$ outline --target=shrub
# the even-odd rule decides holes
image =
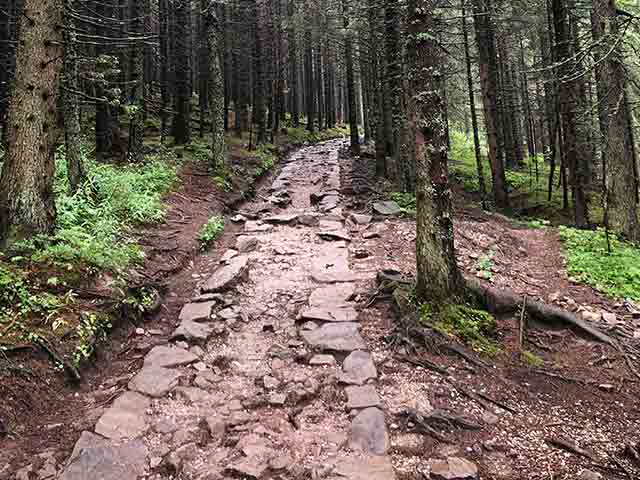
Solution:
[[[212,242],[216,240],[223,231],[225,226],[223,217],[218,216],[212,216],[203,226],[198,234],[197,238],[201,245],[201,249],[204,250],[210,246]]]

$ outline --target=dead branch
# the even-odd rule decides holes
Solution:
[[[47,353],[51,358],[55,362],[63,366],[64,370],[73,382],[81,382],[81,376],[77,368],[59,354],[52,345],[51,345],[44,339],[38,336],[35,336],[35,343]]]
[[[412,408],[400,412],[399,416],[405,418],[406,423],[410,422],[416,425],[417,430],[431,435],[440,441],[445,442],[448,440],[441,434],[433,427],[440,426],[445,426],[452,429],[457,428],[468,430],[480,430],[482,427],[478,424],[462,417],[445,411],[436,409],[427,414]]]
[[[448,370],[444,367],[438,365],[425,358],[414,357],[407,355],[396,354],[394,358],[400,361],[424,368],[435,372],[448,377],[449,373]]]
[[[571,439],[563,437],[552,437],[545,440],[545,441],[552,446],[565,450],[580,456],[586,457],[595,462],[597,461],[592,454],[578,446],[576,442]]]

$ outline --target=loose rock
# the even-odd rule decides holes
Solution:
[[[212,310],[216,303],[214,300],[209,302],[205,302],[191,303],[187,304],[183,307],[179,316],[179,321],[202,322],[210,319]]]
[[[113,404],[99,419],[95,427],[95,432],[103,437],[115,440],[130,439],[134,438],[144,433],[147,429],[146,411],[150,405],[150,400],[146,397],[135,392],[126,392],[116,399]]]
[[[325,350],[336,351],[349,352],[366,348],[366,344],[358,332],[358,324],[349,322],[341,323],[328,323],[315,330],[309,331],[301,331],[300,334],[307,344],[314,348]]]
[[[396,202],[392,201],[385,201],[381,202],[377,202],[373,204],[373,210],[377,213],[384,216],[393,216],[398,215],[402,213],[402,209]]]
[[[188,365],[198,360],[198,355],[189,351],[179,348],[174,348],[167,346],[160,345],[153,348],[147,355],[144,360],[144,365],[151,365],[168,368],[173,368]]]
[[[457,457],[449,457],[445,460],[432,460],[430,463],[430,479],[435,480],[478,480],[478,469],[475,464],[463,458]]]
[[[178,381],[182,375],[179,371],[151,365],[143,368],[131,381],[128,385],[129,389],[155,398],[163,397],[173,389],[177,385]]]
[[[203,293],[209,293],[222,292],[233,288],[236,284],[245,279],[248,273],[249,265],[248,257],[241,255],[230,260],[228,264],[218,269],[207,281],[202,289]]]

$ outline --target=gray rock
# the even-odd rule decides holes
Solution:
[[[318,216],[308,214],[298,215],[298,223],[302,225],[309,226],[311,227],[316,226],[319,224],[319,220]]]
[[[239,252],[236,250],[232,249],[228,249],[223,255],[220,259],[220,263],[226,264],[232,259],[238,256]]]
[[[249,457],[265,459],[273,456],[272,444],[271,441],[264,437],[255,433],[251,433],[242,437],[238,442],[236,446],[245,456]]]
[[[402,213],[402,209],[396,202],[392,201],[383,201],[381,202],[377,202],[373,204],[373,210],[377,213],[381,215],[388,216],[393,216],[398,215]]]
[[[259,480],[264,477],[264,475],[268,468],[268,463],[256,458],[244,458],[226,467],[225,472],[232,475],[239,475],[243,478],[247,478]]]
[[[366,344],[358,332],[358,324],[349,322],[341,323],[328,323],[315,330],[309,331],[301,331],[300,334],[307,344],[314,348],[333,351],[349,352],[366,348]]]
[[[375,456],[364,459],[343,459],[338,461],[335,466],[334,472],[340,479],[355,480],[395,480],[395,473],[389,457],[385,456]]]
[[[349,271],[337,271],[335,272],[312,272],[311,277],[315,282],[324,284],[347,283],[358,281],[358,277]]]
[[[222,292],[231,289],[238,283],[246,278],[249,268],[249,262],[247,257],[241,255],[230,260],[228,265],[223,266],[214,272],[212,276],[208,279],[202,289],[203,293],[209,293]]]
[[[326,322],[356,322],[358,318],[358,312],[352,307],[348,306],[342,307],[312,307],[304,309],[301,313],[301,319],[304,320]]]
[[[264,218],[264,222],[272,224],[282,224],[280,225],[289,224],[294,224],[298,218],[299,215],[296,213],[283,213],[285,214],[275,215]]]
[[[312,192],[310,195],[310,203],[313,205],[320,203],[324,198],[328,196],[337,197],[339,192],[338,191],[334,189],[335,190],[326,190],[318,192]]]
[[[286,402],[287,396],[285,395],[287,394],[274,392],[269,394],[268,399],[268,403],[273,406],[283,406]]]
[[[198,360],[198,355],[189,351],[179,348],[174,348],[164,345],[160,345],[153,348],[146,356],[144,360],[144,365],[151,365],[168,368],[171,368],[188,365]]]
[[[384,414],[379,408],[368,408],[359,412],[352,422],[350,436],[350,445],[352,449],[360,451],[367,454],[380,455],[384,455],[388,451],[390,444],[389,436],[387,431]]]
[[[203,322],[210,319],[212,310],[216,303],[214,300],[209,302],[202,302],[185,304],[179,315],[179,321]]]
[[[315,354],[309,361],[309,365],[316,366],[335,366],[337,363],[335,358],[333,355],[323,354]]]
[[[178,426],[172,418],[167,417],[161,419],[153,426],[153,430],[158,433],[167,434],[171,434],[178,430]]]
[[[337,195],[326,195],[320,202],[319,206],[320,210],[324,212],[328,212],[338,207],[341,198]]]
[[[265,375],[263,378],[263,384],[265,389],[268,390],[274,390],[278,388],[280,384],[280,381],[274,377],[269,375]]]
[[[582,470],[578,477],[579,480],[601,480],[604,478],[602,474],[589,470],[584,469],[586,470]]]
[[[135,392],[126,392],[116,399],[113,404],[99,419],[95,427],[95,432],[103,437],[115,440],[128,439],[136,438],[147,430],[146,410],[150,407],[150,400],[146,397]]]
[[[457,457],[449,457],[445,460],[432,460],[429,462],[430,470],[430,479],[435,480],[475,480],[479,479],[477,466],[473,463],[463,458]]]
[[[276,471],[280,471],[289,469],[293,464],[294,460],[289,455],[283,454],[285,455],[280,455],[275,457],[270,460],[269,465],[272,470]]]
[[[350,386],[345,389],[348,398],[347,405],[348,410],[369,408],[372,407],[381,407],[381,401],[374,387],[370,385],[365,386]]]
[[[321,230],[329,232],[339,230],[343,230],[343,225],[342,221],[338,220],[330,220],[326,217],[332,217],[332,215],[328,215],[320,220],[319,226]]]
[[[377,231],[367,231],[362,234],[363,239],[369,239],[378,238],[380,237],[380,233]]]
[[[213,402],[213,396],[204,390],[199,388],[193,387],[177,387],[175,391],[176,396],[180,398],[188,405],[202,405]]]
[[[361,385],[365,384],[367,380],[377,378],[377,370],[369,352],[359,351],[354,351],[348,356],[346,358],[343,363],[343,372],[339,379],[341,383],[356,385]]]
[[[216,443],[220,444],[224,440],[226,433],[227,426],[225,421],[218,417],[207,417],[206,422],[210,436]]]
[[[128,386],[129,389],[155,398],[163,397],[173,389],[178,383],[178,381],[182,375],[179,371],[150,365],[143,368],[130,382]]]
[[[355,224],[360,225],[365,225],[371,223],[372,219],[371,215],[352,213],[354,214],[351,214],[350,218]]]
[[[167,455],[165,462],[174,469],[178,473],[182,472],[183,468],[194,460],[198,454],[198,449],[196,443],[189,443],[182,446]]]
[[[170,338],[172,340],[184,340],[196,343],[203,343],[210,338],[214,331],[214,327],[210,324],[200,323],[189,321],[183,321],[173,332]]]
[[[249,253],[255,251],[258,247],[260,243],[257,237],[242,236],[238,237],[236,242],[235,249],[240,253]]]
[[[312,293],[309,299],[309,304],[314,307],[329,306],[334,307],[348,305],[348,301],[352,298],[355,293],[355,284],[342,284],[340,285],[332,285],[316,289]]]
[[[109,445],[103,439],[84,431],[76,445],[67,465],[58,480],[87,480],[91,479],[110,480],[136,480],[146,472],[147,448],[141,440],[135,440],[116,446]]]
[[[487,410],[484,410],[482,414],[482,421],[485,423],[489,425],[493,425],[499,422],[499,417],[493,413]]]

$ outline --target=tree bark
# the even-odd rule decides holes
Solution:
[[[350,149],[352,154],[358,156],[360,153],[359,132],[357,118],[356,91],[356,87],[354,67],[354,55],[353,51],[354,47],[353,34],[350,25],[350,21],[348,4],[348,0],[342,0],[343,25],[345,30],[344,48],[347,80],[347,93],[349,112],[350,138]]]
[[[54,232],[56,213],[53,185],[55,162],[55,147],[57,135],[56,120],[56,104],[63,43],[62,25],[64,4],[56,0],[26,0],[20,27],[20,38],[16,60],[15,84],[11,101],[8,122],[9,149],[0,180],[0,244],[5,244],[10,239],[27,237],[34,234],[48,234]]]

